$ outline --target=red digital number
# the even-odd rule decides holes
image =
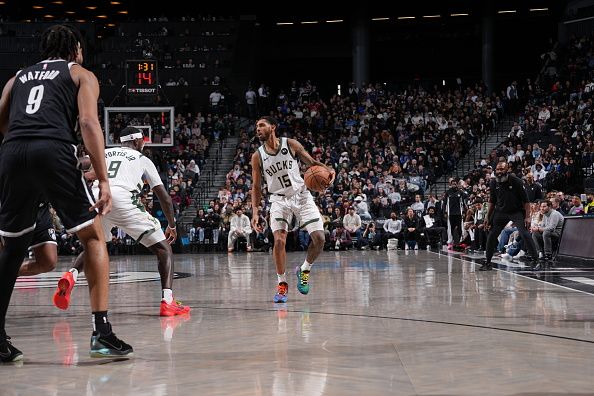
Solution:
[[[137,73],[137,79],[138,85],[152,85],[153,83],[153,74],[149,72],[145,73],[144,72],[142,73]]]

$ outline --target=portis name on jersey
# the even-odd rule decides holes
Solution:
[[[129,153],[113,151],[106,151],[105,156],[105,158],[114,157],[125,157],[127,160],[132,161],[137,159],[137,157],[133,155],[128,155]]]

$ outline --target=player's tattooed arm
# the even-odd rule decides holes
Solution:
[[[290,150],[295,154],[293,155],[302,162],[308,167],[315,165],[321,166],[325,168],[329,171],[332,176],[331,183],[334,181],[335,176],[335,172],[333,167],[327,165],[321,162],[314,159],[305,149],[302,144],[294,139],[288,139],[288,143]]]
[[[252,156],[251,162],[252,168],[251,202],[252,208],[252,215],[251,224],[254,231],[258,226],[258,211],[262,198],[262,182],[261,178],[262,174],[262,169],[260,156],[257,150]]]

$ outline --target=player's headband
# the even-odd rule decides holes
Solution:
[[[141,132],[137,132],[135,133],[134,133],[123,136],[120,137],[120,142],[133,141],[131,140],[139,139],[143,139],[143,135]]]

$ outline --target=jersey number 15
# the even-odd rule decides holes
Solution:
[[[288,174],[287,176],[285,173],[285,175],[277,177],[281,186],[284,188],[291,187],[292,185],[291,181]]]

